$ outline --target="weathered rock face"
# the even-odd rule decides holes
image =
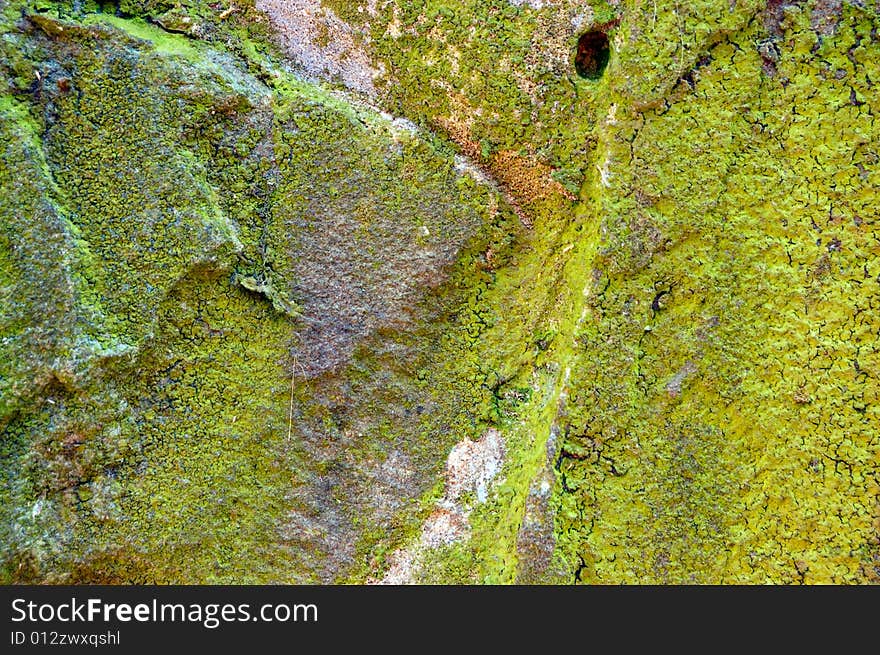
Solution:
[[[880,419],[878,415],[880,254],[876,205],[880,132],[874,121],[880,77],[880,6],[867,2],[501,2],[258,2],[221,6],[198,1],[53,2],[3,1],[0,22],[0,431],[0,533],[5,579],[59,582],[869,582],[880,576]]]
[[[448,449],[476,419],[455,416],[448,382],[435,382],[431,364],[450,353],[437,340],[455,332],[469,288],[455,281],[469,275],[478,251],[516,231],[496,192],[456,166],[453,150],[414,129],[271,69],[249,71],[246,61],[126,17],[30,13],[10,21],[4,41],[7,91],[4,102],[4,338],[3,407],[4,451],[3,545],[13,576],[65,580],[331,580],[347,573],[373,544],[368,533],[412,508],[441,469]]]

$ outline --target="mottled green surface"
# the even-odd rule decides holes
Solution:
[[[135,20],[91,13],[75,23],[42,14],[8,23],[4,41],[8,93],[3,105],[6,156],[3,171],[4,282],[3,399],[3,545],[8,577],[54,581],[332,581],[372,548],[371,531],[403,535],[416,517],[402,511],[427,491],[457,433],[485,419],[480,387],[464,377],[468,363],[454,369],[465,387],[451,404],[450,381],[434,382],[431,362],[450,359],[438,342],[442,333],[454,334],[469,287],[455,282],[474,267],[471,250],[510,239],[496,194],[455,169],[451,149],[294,79],[262,60],[269,85],[248,72],[245,63],[223,50],[208,49]],[[406,470],[391,480],[380,467],[390,455]]]
[[[863,583],[879,577],[880,236],[876,211],[880,130],[873,122],[880,80],[880,16],[872,2],[651,1],[533,3],[479,0],[377,3],[374,11],[335,1],[323,4],[370,38],[359,44],[382,71],[372,103],[421,127],[386,116],[350,96],[296,78],[271,40],[272,20],[247,6],[223,16],[223,7],[192,2],[0,3],[0,430],[0,540],[6,581],[85,582],[360,582],[382,578],[396,550],[411,545],[443,488],[443,468],[452,445],[497,427],[506,442],[506,464],[484,503],[468,498],[470,532],[456,542],[423,555],[411,578],[423,582]],[[578,78],[573,61],[579,35],[590,28],[608,31],[612,56],[601,80]]]

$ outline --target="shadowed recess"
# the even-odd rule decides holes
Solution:
[[[610,53],[608,37],[603,31],[591,31],[584,34],[579,38],[575,61],[575,68],[578,75],[583,78],[597,80],[601,78],[608,64]]]

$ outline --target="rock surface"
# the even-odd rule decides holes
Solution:
[[[880,4],[860,1],[556,1],[274,2],[0,0],[0,503],[2,580],[31,582],[866,583],[880,578],[880,325],[879,128]]]

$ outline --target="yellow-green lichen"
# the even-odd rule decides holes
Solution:
[[[57,581],[240,582],[329,581],[353,567],[358,539],[373,541],[411,512],[411,500],[430,489],[449,443],[481,421],[483,387],[469,381],[471,360],[437,375],[449,352],[434,348],[447,328],[454,333],[475,260],[492,244],[502,259],[512,216],[495,192],[457,169],[451,149],[436,139],[276,71],[268,88],[236,60],[131,19],[87,14],[82,22],[45,15],[8,26],[6,34],[39,84],[16,84],[21,124],[40,124],[30,139],[56,189],[68,221],[61,232],[76,240],[73,276],[79,287],[68,295],[79,321],[74,335],[93,357],[79,362],[79,374],[53,385],[37,382],[29,392],[37,397],[14,416],[5,431],[4,473],[11,482],[4,553],[10,578]],[[39,279],[40,267],[25,272]]]
[[[382,578],[398,550],[412,543],[443,493],[443,469],[452,445],[497,428],[505,440],[505,464],[485,498],[468,498],[468,536],[424,556],[415,577],[422,582],[862,582],[876,580],[878,561],[877,225],[877,12],[858,3],[676,2],[515,3],[499,0],[383,3],[367,12],[347,3],[324,3],[369,38],[358,42],[382,71],[374,100],[409,121],[394,120],[331,90],[290,76],[266,35],[267,18],[246,4],[233,13],[204,2],[123,2],[112,16],[100,4],[40,3],[1,19],[4,155],[0,176],[0,292],[4,301],[0,409],[3,444],[2,538],[7,580],[127,582],[361,582]],[[578,38],[587,29],[608,34],[611,58],[600,79],[582,79],[573,67]]]

